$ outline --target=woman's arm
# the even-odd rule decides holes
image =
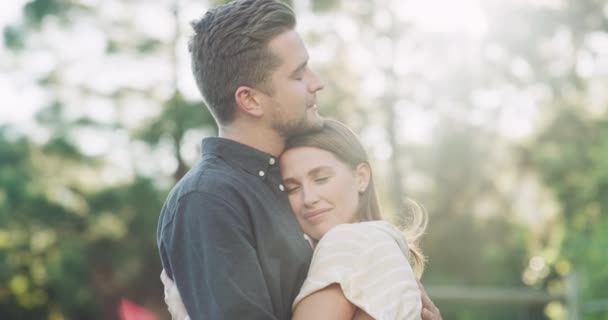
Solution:
[[[163,269],[160,276],[164,289],[164,298],[166,305],[167,303],[168,310],[171,315],[171,319],[176,320],[190,320],[190,319],[184,306],[179,292],[173,280],[169,278],[164,269]]]
[[[310,319],[323,320],[352,320],[354,317],[357,310],[356,306],[351,303],[344,295],[340,286],[334,283],[305,297],[296,306],[293,315],[292,320],[306,320]]]
[[[372,318],[363,311],[357,308],[346,299],[341,288],[338,284],[333,284],[314,293],[305,298],[297,305],[292,318],[294,320],[301,320],[316,319],[321,320],[325,319],[330,320],[367,320]],[[163,269],[160,277],[164,287],[166,304],[173,320],[190,320],[185,309],[175,283],[169,278]]]

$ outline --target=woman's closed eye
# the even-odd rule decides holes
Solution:
[[[298,185],[285,185],[285,190],[287,194],[291,194],[299,190],[300,188],[300,186]]]
[[[322,177],[318,177],[314,179],[315,182],[320,184],[324,183],[328,181],[330,177],[328,176],[324,176]]]

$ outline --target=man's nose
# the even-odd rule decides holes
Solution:
[[[310,91],[314,93],[323,89],[325,85],[324,84],[320,78],[314,71],[310,71],[311,77],[310,87]]]

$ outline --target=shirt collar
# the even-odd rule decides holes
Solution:
[[[208,137],[203,139],[201,150],[202,154],[215,154],[231,164],[240,167],[249,173],[263,178],[271,171],[278,171],[272,169],[278,169],[278,159],[274,156],[270,154],[233,140],[219,137]]]

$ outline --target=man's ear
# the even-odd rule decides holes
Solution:
[[[263,115],[263,109],[261,105],[261,92],[253,88],[246,86],[241,86],[236,89],[235,95],[235,99],[237,108],[243,112],[252,116],[259,117]]]
[[[371,177],[371,168],[369,164],[364,162],[359,164],[358,164],[355,170],[355,173],[357,181],[358,191],[361,193],[365,192],[369,185]]]

